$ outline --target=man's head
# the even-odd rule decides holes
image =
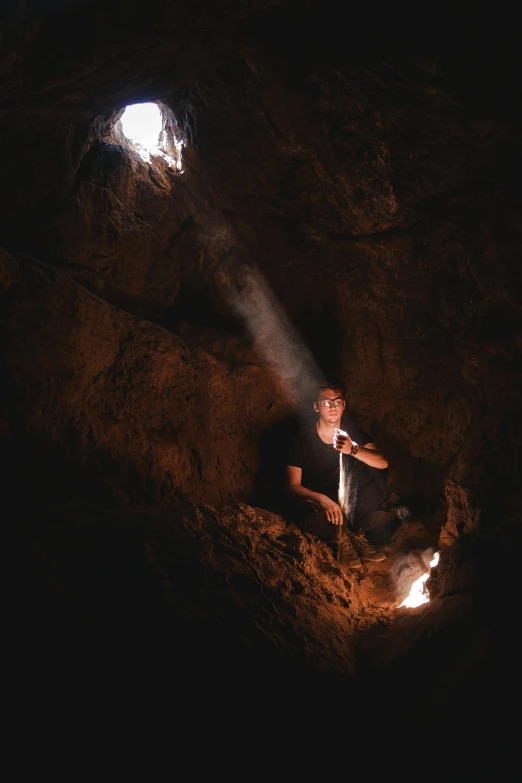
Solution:
[[[316,412],[319,416],[320,421],[329,426],[339,426],[346,404],[345,399],[345,388],[343,383],[337,378],[330,378],[316,388],[316,393],[313,405]]]

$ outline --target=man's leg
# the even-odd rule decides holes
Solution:
[[[328,522],[324,511],[316,501],[303,499],[298,501],[294,504],[292,518],[304,533],[310,534],[327,543],[336,558],[341,564],[351,568],[356,568],[362,566],[359,557],[347,535],[346,521],[341,527]]]
[[[300,524],[297,522],[303,531],[315,536],[328,543],[336,543],[338,536],[338,526],[331,524],[328,520],[324,511],[318,503],[312,500],[304,500],[298,509],[300,513]]]
[[[357,503],[349,534],[352,541],[361,559],[373,562],[380,562],[386,558],[386,554],[371,544],[367,537],[367,533],[370,529],[372,516],[379,507],[382,499],[381,495],[377,488],[371,485],[364,485],[358,489]]]

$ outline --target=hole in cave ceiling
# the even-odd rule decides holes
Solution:
[[[177,123],[170,109],[158,103],[151,102],[134,104],[127,106],[120,117],[121,131],[124,137],[131,143],[143,160],[150,161],[152,156],[162,157],[169,165],[182,173],[182,150],[184,143],[180,135],[176,133]]]

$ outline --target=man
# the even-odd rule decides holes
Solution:
[[[313,405],[318,420],[310,427],[304,427],[293,437],[287,462],[287,488],[292,518],[303,530],[327,542],[345,568],[361,568],[361,559],[376,562],[385,559],[385,554],[373,547],[364,535],[369,526],[373,512],[377,509],[385,493],[388,461],[371,440],[370,436],[355,426],[346,415],[343,425],[347,432],[339,428],[346,406],[344,385],[336,379],[330,379],[317,389]],[[344,492],[345,497],[340,498],[340,478]],[[341,460],[345,463],[341,472]]]

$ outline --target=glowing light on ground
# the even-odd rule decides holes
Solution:
[[[171,142],[175,147],[178,153],[177,161],[166,153],[162,147],[163,136],[164,132],[162,116],[159,106],[155,103],[144,103],[127,106],[120,119],[123,132],[127,139],[132,142],[143,159],[149,162],[152,155],[161,157],[172,166],[181,171],[181,152],[183,144],[180,140],[172,138]]]
[[[415,580],[410,589],[410,592],[406,599],[399,604],[399,608],[404,607],[413,608],[429,602],[430,598],[426,588],[426,582],[429,575],[429,571],[416,580]],[[436,567],[439,561],[439,554],[437,551],[430,563],[430,569]]]

